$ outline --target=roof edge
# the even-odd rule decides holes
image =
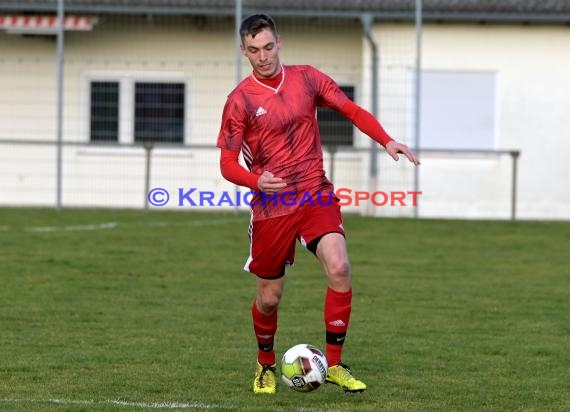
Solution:
[[[424,10],[422,14],[423,22],[452,22],[475,23],[512,23],[570,24],[570,13],[515,13],[453,12],[449,13]],[[223,17],[234,16],[235,8],[212,8],[180,7],[132,7],[117,5],[106,5],[102,6],[80,5],[75,4],[66,6],[66,13],[114,14],[129,15],[191,15],[218,16]],[[415,11],[404,11],[394,12],[346,10],[331,11],[310,9],[265,9],[264,12],[277,16],[286,17],[315,18],[358,19],[363,15],[369,15],[378,21],[415,21]],[[57,12],[57,5],[26,5],[10,3],[4,3],[0,2],[0,12],[36,12],[40,13],[51,12]],[[260,10],[244,7],[245,14]]]

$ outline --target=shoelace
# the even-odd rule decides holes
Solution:
[[[337,365],[340,366],[351,378],[353,377],[352,372],[349,366],[341,362]]]
[[[264,379],[265,375],[268,370],[274,373],[275,373],[276,369],[275,367],[272,367],[268,365],[264,364],[263,366],[262,364],[262,370],[260,374],[259,380],[260,384],[260,388],[263,388],[264,386]]]
[[[341,362],[341,363],[337,364],[346,370],[351,376],[352,374],[352,372],[349,366]]]

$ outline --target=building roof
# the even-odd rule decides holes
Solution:
[[[429,21],[513,22],[570,23],[570,0],[423,0],[423,19]],[[371,14],[375,19],[386,20],[410,20],[414,18],[415,0],[242,0],[244,13],[261,11],[281,16],[312,17],[358,17],[364,13]],[[235,0],[65,0],[66,12],[74,13],[161,14],[215,15],[234,15]],[[57,5],[57,0],[0,0],[0,12],[55,12]]]

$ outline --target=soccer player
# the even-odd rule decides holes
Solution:
[[[334,109],[352,121],[355,126],[385,147],[388,154],[396,161],[403,154],[415,165],[420,164],[415,155],[408,147],[393,140],[371,114],[351,101],[330,77],[308,65],[281,65],[279,54],[282,42],[272,17],[262,14],[255,14],[245,19],[240,26],[241,49],[254,71],[230,93],[225,104],[217,145],[221,149],[220,166],[222,175],[229,181],[258,192],[251,200],[252,217],[249,229],[250,251],[244,269],[256,275],[257,291],[252,307],[253,327],[258,345],[258,358],[253,387],[255,393],[276,393],[274,340],[277,328],[278,306],[283,292],[285,268],[293,264],[296,240],[314,254],[322,265],[328,281],[324,305],[324,315],[326,338],[326,356],[329,366],[326,381],[337,385],[348,392],[363,392],[367,385],[355,378],[340,358],[349,323],[352,293],[350,268],[338,200],[334,196],[332,183],[325,176],[316,110],[317,106]],[[237,162],[241,150],[248,171]]]

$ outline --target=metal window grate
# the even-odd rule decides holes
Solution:
[[[135,84],[135,119],[134,142],[149,142],[184,143],[184,125],[185,83],[144,83],[140,82]]]
[[[325,145],[338,145],[353,146],[353,126],[351,122],[338,112],[329,109],[321,108],[317,108],[317,117],[322,143]],[[354,100],[354,86],[348,86],[340,86],[341,90],[352,100]]]
[[[103,141],[114,142],[118,141],[119,125],[119,82],[98,82],[91,82],[90,113],[90,141]]]

